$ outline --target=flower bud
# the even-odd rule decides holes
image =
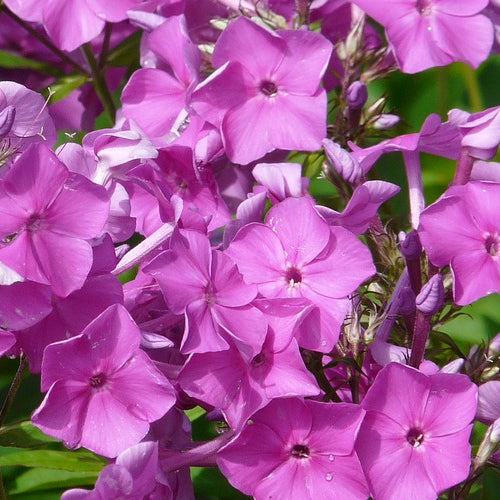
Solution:
[[[345,150],[339,145],[328,139],[324,139],[322,143],[327,157],[330,163],[335,170],[346,182],[353,183],[357,181],[362,177],[363,173],[362,169],[357,160],[354,158]]]
[[[16,114],[16,109],[11,104],[3,109],[0,113],[0,139],[6,136],[10,131],[12,127]]]
[[[500,418],[494,421],[487,430],[484,436],[482,441],[479,446],[473,465],[473,470],[477,470],[481,466],[487,462],[487,461],[496,450],[500,441]]]
[[[354,81],[348,88],[346,92],[347,103],[349,107],[354,110],[358,110],[362,108],[366,102],[368,97],[368,93],[367,88],[365,84],[359,81]]]
[[[400,117],[396,115],[392,114],[388,114],[382,113],[373,121],[373,127],[378,130],[383,130],[391,128],[395,126],[400,121]]]
[[[400,232],[398,236],[400,244],[400,250],[405,259],[418,259],[422,251],[422,248],[417,231],[416,230],[412,230],[407,234]]]
[[[444,290],[442,276],[438,273],[431,277],[431,278],[422,288],[416,299],[416,306],[418,310],[427,315],[432,315],[440,309],[444,301]]]

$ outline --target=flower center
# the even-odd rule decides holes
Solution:
[[[274,82],[267,80],[265,80],[261,82],[260,87],[260,92],[268,97],[272,97],[276,96],[278,92],[278,88]]]
[[[494,234],[488,234],[485,239],[484,244],[486,250],[489,254],[490,255],[494,257],[498,256],[500,253],[500,237],[496,233]]]
[[[419,429],[413,428],[412,427],[407,434],[406,438],[408,442],[412,447],[417,448],[423,443],[424,439],[424,435],[422,431]]]
[[[291,451],[291,455],[295,458],[300,459],[308,458],[310,455],[310,451],[308,447],[304,445],[300,444],[295,444],[297,445],[294,445]]]
[[[430,16],[432,12],[432,0],[417,0],[416,4],[416,8],[419,13],[424,16]]]
[[[288,283],[290,288],[296,288],[300,286],[303,277],[301,272],[298,268],[294,266],[290,266],[286,271],[285,274],[285,278]]]
[[[102,373],[100,373],[93,376],[89,378],[89,383],[92,388],[97,389],[102,388],[106,382],[106,375]]]
[[[34,213],[30,215],[25,224],[27,230],[30,231],[35,231],[39,229],[40,229],[43,219],[41,215],[37,213]]]
[[[252,359],[251,364],[254,367],[258,367],[262,365],[265,361],[265,357],[263,353],[264,352],[261,352],[258,354]]]

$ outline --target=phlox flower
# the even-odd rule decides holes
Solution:
[[[303,297],[318,308],[306,320],[306,333],[297,337],[300,346],[329,353],[338,339],[341,325],[349,307],[349,296],[363,281],[371,276],[375,271],[369,251],[352,233],[341,227],[329,227],[326,221],[318,214],[309,198],[288,198],[270,209],[265,218],[265,224],[250,223],[240,229],[225,252],[235,261],[246,282],[257,284],[261,296],[272,298]]]
[[[55,294],[64,297],[82,286],[92,266],[92,248],[88,240],[99,236],[109,214],[109,199],[103,187],[94,184],[79,174],[71,173],[44,144],[33,144],[19,157],[0,182],[0,261],[28,280],[51,285]]]
[[[175,403],[175,393],[170,383],[140,348],[140,331],[123,306],[114,304],[108,308],[86,327],[82,334],[67,340],[50,344],[45,350],[42,365],[41,390],[48,392],[39,408],[33,413],[32,422],[44,432],[62,439],[70,447],[83,446],[104,456],[115,457],[129,447],[139,442],[147,434],[151,422],[161,418]]]
[[[239,17],[228,25],[217,41],[211,60],[217,71],[199,85],[191,97],[191,106],[201,117],[220,128],[226,154],[233,163],[247,164],[276,149],[297,150],[314,150],[321,147],[321,140],[326,136],[326,93],[320,86],[321,79],[326,69],[333,46],[320,34],[304,30],[278,30],[273,33],[244,17]]]
[[[471,182],[465,185],[451,187],[433,204],[422,213],[418,231],[421,242],[431,262],[438,267],[449,265],[453,274],[453,289],[454,301],[460,305],[466,305],[485,295],[500,291],[500,222],[498,216],[500,208],[500,184],[491,182]]]
[[[486,16],[479,14],[488,4],[488,0],[352,0],[370,16],[385,27],[388,40],[392,46],[398,63],[402,71],[408,73],[415,73],[431,67],[446,65],[454,61],[465,61],[475,68],[488,56],[492,46],[494,36],[492,23]]]
[[[273,401],[252,417],[253,423],[248,425],[237,438],[218,453],[217,462],[222,472],[235,487],[258,500],[287,500],[291,499],[310,500],[365,500],[369,494],[359,461],[354,451],[354,443],[365,411],[359,406],[348,403],[323,403],[295,398]]]
[[[367,413],[359,431],[356,449],[371,490],[374,500],[434,500],[440,492],[466,479],[471,461],[469,439],[477,403],[477,387],[463,374],[438,373],[428,376],[415,369],[399,363],[390,363],[380,371],[361,404]]]
[[[208,237],[196,231],[185,230],[172,237],[170,250],[165,251],[144,268],[144,272],[151,274],[159,284],[170,310],[175,314],[184,314],[186,321],[185,333],[181,346],[182,353],[223,351],[229,348],[228,340],[232,339],[246,358],[251,359],[260,351],[267,331],[267,325],[263,314],[251,304],[257,294],[257,287],[244,282],[233,261],[222,252],[211,249]]]

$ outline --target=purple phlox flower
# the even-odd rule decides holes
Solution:
[[[6,353],[14,346],[16,342],[16,338],[13,333],[10,332],[0,328],[0,356],[1,356]]]
[[[200,84],[192,95],[190,105],[201,117],[220,128],[225,150],[230,160],[235,163],[246,164],[263,156],[274,149],[298,150],[314,150],[319,148],[326,133],[326,92],[319,86],[332,50],[332,44],[319,34],[310,31],[288,30],[269,31],[244,17],[238,17],[223,31],[215,46],[212,62],[217,69],[213,74]]]
[[[108,308],[86,327],[82,334],[76,337],[49,345],[45,350],[42,365],[41,389],[48,392],[39,408],[33,413],[32,422],[47,434],[60,438],[70,447],[83,446],[104,456],[115,457],[127,448],[139,442],[148,432],[150,423],[162,417],[175,402],[175,393],[170,383],[139,348],[140,336],[139,330],[122,305],[113,305]]]
[[[489,55],[493,42],[493,26],[490,20],[480,13],[488,4],[488,0],[480,0],[473,2],[458,0],[356,0],[353,2],[358,5],[371,17],[385,27],[387,38],[392,47],[399,66],[404,73],[415,73],[436,66],[446,65],[454,61],[463,61],[476,68]]]
[[[469,439],[477,402],[477,388],[466,375],[438,373],[428,376],[413,368],[397,363],[390,363],[379,373],[362,402],[362,406],[367,412],[359,433],[356,448],[372,494],[378,500],[434,500],[440,492],[467,478],[471,461]]]
[[[229,337],[233,340],[246,358],[251,359],[260,351],[268,327],[263,314],[251,304],[257,294],[257,286],[245,283],[232,260],[224,253],[211,249],[207,235],[194,231],[182,230],[171,238],[171,248],[156,258],[143,270],[153,276],[159,284],[170,310],[175,314],[184,314],[186,319],[185,333],[181,348],[183,353],[199,353],[225,350],[229,348]]]
[[[295,396],[317,396],[320,391],[313,377],[304,366],[296,340],[292,336],[296,326],[300,321],[300,316],[305,314],[303,301],[298,301],[294,304],[288,304],[280,298],[262,305],[266,313],[266,317],[270,324],[266,339],[260,351],[249,361],[243,358],[239,352],[233,347],[223,352],[196,354],[189,359],[179,377],[179,382],[183,390],[192,397],[205,402],[221,410],[229,425],[235,429],[240,429],[253,414],[268,403],[271,399]]]
[[[489,424],[500,418],[500,381],[496,380],[491,380],[484,383],[479,386],[478,403],[476,417],[483,422]]]
[[[62,494],[61,500],[118,500],[126,498],[128,500],[143,500],[154,489],[156,481],[155,477],[158,465],[158,442],[142,442],[128,448],[119,454],[115,462],[104,467],[100,473],[93,490],[75,489],[68,490]]]
[[[306,348],[323,352],[330,351],[338,339],[340,328],[349,307],[348,296],[366,279],[375,272],[369,251],[352,233],[341,227],[329,227],[325,220],[318,214],[309,198],[287,198],[273,207],[266,215],[265,224],[251,223],[240,229],[226,251],[234,260],[247,282],[256,284],[262,296],[270,298],[303,297],[318,308],[305,319],[306,326],[298,337],[299,345]]]
[[[354,451],[354,444],[364,413],[360,406],[347,403],[323,403],[295,398],[274,400],[252,417],[253,423],[246,426],[240,435],[218,453],[217,462],[222,472],[235,487],[258,500],[287,500],[294,497],[303,500],[363,500],[369,495],[359,461]]]
[[[49,294],[50,312],[34,324],[25,326],[22,331],[16,332],[17,345],[26,355],[29,361],[29,365],[31,373],[40,373],[43,353],[46,346],[54,342],[65,340],[82,332],[85,327],[108,307],[114,304],[123,303],[123,294],[122,287],[117,278],[110,273],[116,263],[113,246],[109,237],[100,245],[93,247],[93,266],[81,288],[62,298]]]
[[[159,144],[166,143],[163,139],[173,127],[179,115],[184,111],[186,99],[199,80],[198,73],[201,59],[199,50],[189,37],[184,16],[172,16],[146,36],[147,53],[142,55],[142,68],[133,73],[122,93],[123,114],[138,124],[148,137]],[[158,109],[163,109],[162,113],[158,116]]]
[[[315,206],[318,213],[323,216],[327,223],[333,226],[341,226],[349,230],[355,234],[362,234],[367,230],[371,222],[376,215],[381,204],[397,194],[400,190],[399,186],[385,181],[367,181],[355,188],[352,196],[344,210],[340,213],[323,206]]]
[[[351,184],[355,184],[363,178],[364,173],[357,159],[338,144],[329,139],[324,139],[322,143],[327,159],[335,171],[340,175],[342,179]]]
[[[481,161],[479,160],[474,162],[471,173],[470,178],[471,181],[489,181],[497,183],[500,183],[500,163],[496,162]]]
[[[462,136],[461,146],[466,149],[470,156],[482,160],[490,160],[495,156],[500,140],[500,107],[494,107],[478,113],[471,114],[466,122],[460,125],[460,132]]]
[[[498,217],[500,206],[500,184],[489,182],[470,182],[465,185],[450,188],[433,204],[422,213],[421,222],[418,230],[421,242],[431,262],[438,267],[449,265],[453,274],[453,296],[456,303],[462,305],[468,304],[485,295],[495,292],[500,292],[500,223]]]
[[[26,149],[29,144],[36,142],[45,142],[50,146],[54,144],[56,139],[56,134],[53,122],[46,108],[46,103],[41,95],[15,82],[3,81],[0,85],[0,165],[10,155]]]
[[[283,201],[286,197],[299,197],[306,196],[310,179],[301,176],[301,165],[296,163],[259,163],[253,168],[252,173],[255,179],[258,183],[266,188],[268,196],[273,204]]]
[[[44,144],[33,144],[23,153],[0,181],[0,210],[3,214],[0,223],[0,261],[28,280],[51,285],[55,294],[64,297],[82,286],[92,266],[92,249],[89,240],[100,235],[109,213],[109,200],[104,188],[91,182],[81,175],[70,172]]]

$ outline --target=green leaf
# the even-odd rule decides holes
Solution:
[[[246,500],[252,498],[243,494],[231,486],[227,480],[217,468],[191,467],[191,476],[193,483],[195,494],[195,498],[198,500]]]
[[[8,51],[0,50],[0,67],[9,68],[24,68],[36,70],[45,73],[56,76],[63,74],[60,69],[47,63],[23,57]]]
[[[50,85],[43,91],[44,95],[48,96],[50,91],[51,97],[51,103],[58,101],[62,99],[67,96],[70,92],[84,84],[87,80],[87,77],[83,75],[75,73],[70,73],[72,74],[65,75],[58,79]]]
[[[192,422],[205,414],[207,412],[202,408],[198,406],[197,406],[193,408],[185,411],[186,414],[191,422]]]
[[[76,472],[98,472],[102,469],[106,462],[99,457],[85,450],[69,451],[59,451],[42,449],[38,450],[18,449],[20,450],[4,448],[0,454],[0,466],[12,466],[41,467],[60,470]]]
[[[6,426],[0,429],[0,446],[11,446],[21,448],[33,448],[48,443],[59,442],[59,440],[53,437],[46,435],[36,427],[32,425],[29,421],[22,422]]]
[[[140,42],[142,31],[136,31],[115,47],[109,54],[107,58],[107,64],[114,66],[126,66],[131,67],[140,65],[138,56],[139,52]]]
[[[56,489],[54,488],[65,489],[75,487],[91,487],[95,484],[98,474],[97,472],[72,472],[61,470],[55,470],[40,468],[35,468],[27,471],[16,478],[8,489],[9,498],[14,495],[22,494],[29,492]],[[25,499],[24,494],[21,498]]]

